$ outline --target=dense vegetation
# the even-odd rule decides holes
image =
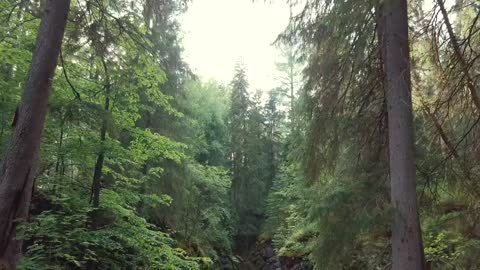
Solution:
[[[291,15],[290,24],[275,42],[284,55],[278,62],[278,87],[255,91],[250,88],[244,65],[240,60],[235,69],[230,85],[198,79],[182,58],[181,31],[177,17],[189,7],[187,0],[46,0],[34,1],[0,0],[0,151],[3,155],[0,179],[0,269],[212,269],[276,269],[281,264],[282,269],[408,269],[453,269],[477,269],[480,250],[480,169],[479,144],[480,97],[480,6],[477,0],[421,0],[409,1],[399,0],[307,0],[290,3],[300,13]],[[266,257],[267,265],[260,265],[253,256],[266,246],[276,252]]]

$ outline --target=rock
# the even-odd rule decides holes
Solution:
[[[270,245],[266,247],[265,250],[265,257],[269,258],[276,257],[275,251],[274,250],[272,246]]]
[[[255,243],[248,252],[243,253],[243,260],[238,269],[243,270],[307,270],[312,269],[305,262],[303,258],[291,257],[283,257],[279,258],[276,253],[271,241],[263,241]],[[232,269],[230,268],[224,268],[227,269]]]

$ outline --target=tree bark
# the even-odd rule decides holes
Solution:
[[[15,232],[18,221],[27,218],[32,192],[34,171],[41,141],[41,136],[48,108],[48,99],[65,29],[70,4],[70,0],[49,0],[40,26],[31,65],[19,109],[10,144],[3,163],[0,179],[0,269],[15,269],[20,249],[21,243],[15,239]]]
[[[110,99],[111,89],[110,78],[104,54],[101,58],[105,74],[106,79],[105,92],[105,99],[104,108],[105,114],[103,119],[101,128],[100,135],[101,148],[97,158],[94,170],[94,174],[93,178],[92,187],[91,203],[94,208],[98,208],[100,205],[100,195],[102,184],[102,180],[103,170],[105,155],[105,149],[104,149],[106,138],[108,121],[107,120],[108,113],[110,112]]]
[[[384,4],[383,33],[382,48],[385,73],[387,108],[388,114],[389,151],[391,190],[391,197],[394,216],[392,227],[392,270],[402,270],[406,269],[417,270],[425,269],[421,234],[416,195],[416,177],[412,107],[408,27],[407,0],[385,0]]]
[[[101,148],[97,158],[94,170],[94,173],[92,185],[92,206],[97,209],[100,205],[100,195],[102,183],[101,182],[103,172],[103,168],[105,156],[105,150],[104,150],[106,138],[107,128],[107,115],[110,109],[110,97],[109,99],[110,91],[110,86],[109,83],[106,87],[106,95],[104,107],[105,113],[101,128],[100,135]]]

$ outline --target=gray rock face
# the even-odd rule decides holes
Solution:
[[[238,269],[241,270],[306,270],[308,269],[304,263],[302,258],[279,258],[276,253],[274,249],[271,241],[263,241],[261,242],[257,242],[248,254],[247,256],[244,256],[243,260]]]

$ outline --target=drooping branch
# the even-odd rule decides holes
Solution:
[[[69,78],[65,65],[64,59],[63,57],[63,53],[61,50],[60,55],[60,59],[62,67],[62,69],[63,73],[68,85],[69,85],[73,92],[75,96],[78,100],[81,100],[81,98],[80,94],[73,85]]]
[[[430,110],[430,109],[426,104],[422,104],[422,109],[425,114],[426,115],[430,118],[443,141],[447,147],[451,155],[455,158],[459,158],[459,154],[447,135],[442,126],[438,120],[435,116]]]
[[[455,57],[460,64],[461,69],[466,79],[466,85],[469,90],[473,102],[479,113],[480,113],[480,98],[478,95],[475,83],[470,73],[468,65],[461,50],[460,45],[456,36],[453,30],[453,28],[448,16],[448,12],[446,11],[445,6],[443,0],[437,0],[438,5],[442,14],[447,30],[454,52]]]

